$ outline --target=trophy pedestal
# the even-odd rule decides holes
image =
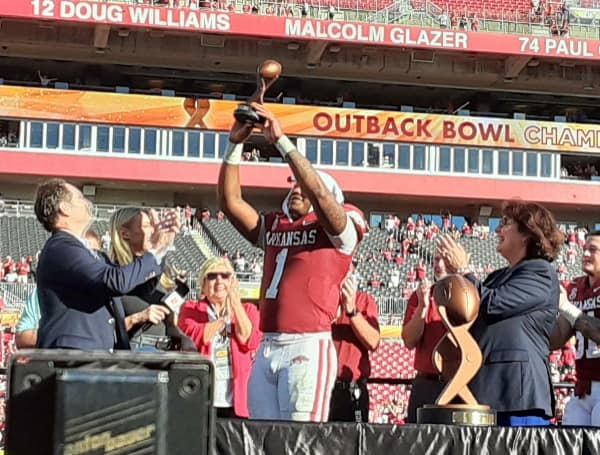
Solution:
[[[479,405],[448,404],[443,406],[429,405],[425,405],[424,407],[417,409],[417,423],[422,424],[436,424],[457,425],[480,426],[492,426],[496,425],[496,411],[491,409],[489,406]]]
[[[253,123],[264,123],[265,119],[261,116],[253,109],[251,105],[243,103],[238,105],[238,106],[234,112],[234,117],[242,123],[250,122]]]

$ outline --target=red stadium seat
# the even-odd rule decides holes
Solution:
[[[489,2],[485,0],[445,0],[435,1],[432,2],[443,10],[451,13],[458,17],[466,16],[471,17],[475,14],[479,19],[486,18],[488,19],[527,20],[531,9],[530,2],[521,0],[502,0],[498,2]],[[416,10],[415,3],[421,3],[415,0],[412,3]],[[596,0],[586,0],[592,2]]]

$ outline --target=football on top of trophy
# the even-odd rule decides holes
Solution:
[[[480,302],[480,297],[477,288],[468,280],[464,276],[455,274],[447,276],[436,283],[434,289],[434,299],[437,304],[445,307],[449,320],[454,326],[461,325],[474,321],[478,314]]]
[[[282,68],[281,64],[274,60],[266,60],[260,65],[259,72],[260,76],[266,79],[272,79],[276,78],[281,74]]]

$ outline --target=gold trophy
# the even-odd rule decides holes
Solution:
[[[433,362],[441,377],[447,384],[433,405],[426,405],[422,408],[417,409],[417,423],[489,426],[496,424],[496,412],[488,406],[479,404],[468,387],[469,383],[478,372],[482,364],[483,358],[477,343],[468,331],[478,316],[480,300],[478,292],[474,285],[461,275],[450,275],[436,283],[434,290],[434,300],[437,304],[442,321],[448,332],[438,343],[433,353]],[[454,404],[453,402],[458,396],[465,404]]]
[[[262,104],[264,103],[264,96],[266,92],[275,82],[279,77],[283,68],[280,63],[274,60],[265,60],[257,69],[257,86],[256,90],[245,103],[240,104],[234,112],[234,116],[239,122],[263,123],[264,119],[253,109],[250,103],[255,102]]]

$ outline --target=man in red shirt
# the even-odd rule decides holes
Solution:
[[[372,278],[368,283],[370,287],[375,288],[377,289],[381,287],[381,281],[379,275],[376,273],[374,273]]]
[[[550,341],[550,350],[561,348],[570,337],[576,335],[576,354],[575,367],[577,380],[574,395],[566,405],[563,418],[563,425],[584,426],[595,426],[600,427],[600,347],[600,286],[600,230],[589,234],[583,247],[582,270],[585,275],[565,283],[559,305],[560,315],[552,331]]]
[[[16,264],[14,260],[13,260],[11,256],[6,256],[5,260],[3,261],[2,265],[4,272],[6,282],[15,282],[17,279],[16,268]]]
[[[283,132],[278,120],[262,105],[253,102],[252,106],[265,120],[264,124],[242,123],[236,120],[230,131],[228,147],[221,167],[218,184],[220,205],[230,221],[245,238],[264,249],[265,254],[260,306],[260,328],[264,335],[254,363],[249,383],[248,405],[251,419],[310,421],[322,422],[328,420],[330,398],[337,371],[337,358],[331,336],[331,326],[338,309],[341,284],[349,272],[353,254],[368,225],[359,209],[344,203],[343,193],[333,178],[325,173],[317,172]],[[261,215],[242,198],[239,170],[244,141],[249,137],[255,127],[261,129],[268,143],[272,143],[290,167],[297,182],[284,199],[281,210]]]
[[[331,399],[329,421],[368,422],[369,404],[367,381],[371,371],[369,352],[377,348],[380,338],[377,305],[373,297],[366,293],[357,291],[357,285],[351,275],[342,284],[340,301],[339,314],[332,327],[332,335],[338,358],[338,373]]]
[[[395,255],[394,259],[394,263],[400,265],[405,263],[404,258],[400,252],[399,252]]]
[[[416,410],[426,404],[433,404],[445,386],[445,383],[440,380],[439,374],[432,362],[432,355],[434,348],[447,331],[443,324],[433,297],[433,285],[426,279],[419,283],[417,290],[410,297],[405,314],[402,331],[402,336],[405,346],[410,349],[415,348],[414,367],[418,374],[414,379],[407,412],[407,423],[416,423]],[[440,280],[447,275],[445,264],[442,258],[436,254],[433,266],[435,280]]]
[[[22,284],[26,284],[28,279],[28,275],[30,272],[30,266],[28,262],[25,257],[21,257],[21,258],[20,262],[16,264],[17,281]]]

